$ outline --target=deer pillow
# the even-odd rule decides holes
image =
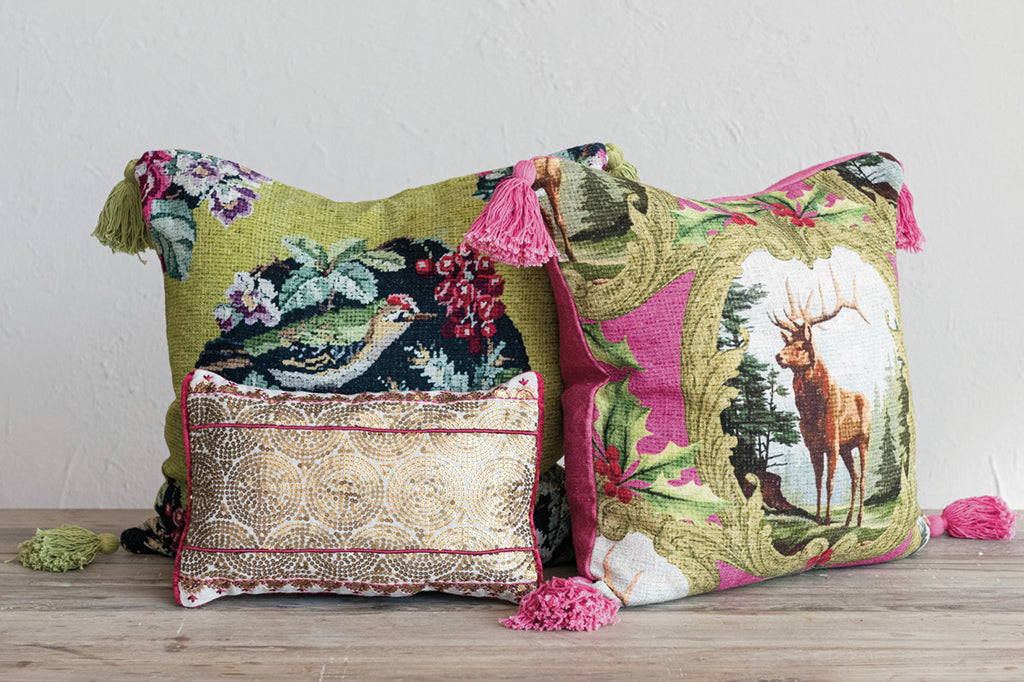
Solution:
[[[559,180],[540,202],[547,213],[558,258],[547,263],[560,315],[566,466],[578,570],[622,604],[643,604],[726,588],[811,569],[867,564],[908,556],[928,539],[916,498],[913,418],[898,294],[895,252],[898,246],[915,250],[919,241],[900,164],[890,155],[873,152],[826,163],[791,177],[758,194],[707,201],[689,199],[554,158],[534,162],[545,178]]]
[[[234,382],[258,388],[333,393],[488,390],[529,369],[543,374],[548,386],[541,488],[543,498],[563,507],[555,464],[561,456],[561,419],[555,309],[546,273],[510,268],[460,244],[460,237],[510,168],[469,175],[406,191],[387,199],[343,204],[274,180],[239,163],[190,151],[157,149],[132,162],[105,206],[96,235],[103,243],[130,252],[154,247],[163,268],[171,375],[175,392],[192,369],[205,368]],[[122,534],[122,543],[131,550],[173,554],[181,531],[188,491],[178,399],[169,408],[165,431],[169,454],[162,467],[166,480],[157,497],[157,517]],[[634,172],[615,147],[595,144],[562,151],[558,155],[613,172]],[[555,553],[552,543],[568,529],[541,525],[542,554]],[[557,523],[558,515],[541,506],[538,514]]]

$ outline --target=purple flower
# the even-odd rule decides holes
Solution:
[[[278,294],[272,282],[256,277],[246,272],[236,272],[234,282],[227,290],[225,296],[231,304],[235,312],[240,313],[245,323],[251,325],[258,321],[269,327],[275,326],[280,322],[281,314],[274,301]],[[218,315],[218,309],[214,309],[214,315],[220,325],[222,320]],[[231,322],[231,328],[237,322]]]
[[[176,159],[177,170],[173,179],[175,184],[181,186],[184,191],[191,196],[196,197],[202,196],[212,187],[218,184],[222,179],[222,174],[214,160],[209,157],[196,157],[186,154],[181,154]]]
[[[242,315],[236,312],[233,306],[227,304],[221,303],[214,308],[213,315],[218,325],[223,332],[229,332],[235,327],[240,319],[242,319]]]
[[[253,204],[260,198],[258,194],[248,187],[241,185],[231,185],[223,183],[213,188],[210,197],[210,206],[211,214],[215,217],[227,228],[235,219],[251,215],[253,211]]]
[[[272,183],[271,179],[247,167],[232,161],[226,160],[219,160],[218,169],[224,177],[237,177],[245,184],[255,188],[260,186],[261,184]]]

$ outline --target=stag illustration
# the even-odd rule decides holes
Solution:
[[[776,355],[776,361],[781,367],[793,370],[793,392],[800,417],[799,426],[805,445],[809,451],[815,476],[817,495],[816,523],[821,524],[822,478],[827,462],[825,526],[831,523],[831,500],[837,460],[840,456],[849,472],[851,483],[851,502],[845,525],[851,525],[858,490],[860,494],[857,525],[863,525],[865,471],[870,432],[870,403],[863,394],[842,388],[835,383],[820,356],[816,353],[812,337],[813,328],[836,317],[844,308],[855,310],[865,322],[869,323],[857,302],[855,279],[853,283],[853,301],[848,301],[842,296],[836,276],[830,264],[830,271],[835,291],[836,303],[831,311],[827,311],[820,281],[817,287],[822,306],[820,314],[812,315],[810,308],[814,292],[810,292],[803,306],[799,306],[787,279],[786,284],[789,306],[782,319],[773,313],[768,316],[773,324],[780,328],[785,347]],[[853,456],[853,448],[859,449],[860,471],[858,476]]]

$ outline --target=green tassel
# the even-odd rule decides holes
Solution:
[[[140,190],[134,174],[136,160],[129,162],[124,172],[124,180],[117,183],[111,191],[100,214],[96,228],[91,235],[113,251],[131,254],[140,254],[148,248],[156,249],[151,235],[143,219]]]
[[[616,145],[612,143],[606,143],[607,161],[606,171],[612,175],[618,177],[636,182],[639,181],[637,169],[633,164],[625,160],[622,150]]]
[[[106,533],[98,535],[82,527],[71,525],[64,525],[59,528],[44,530],[37,529],[35,537],[19,544],[18,560],[26,567],[34,570],[60,572],[82,568],[92,562],[98,552],[109,554],[116,552],[120,544],[116,536]]]

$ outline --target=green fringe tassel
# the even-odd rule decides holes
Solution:
[[[120,545],[118,538],[111,534],[96,534],[82,527],[71,525],[64,525],[58,528],[46,530],[37,529],[35,537],[19,544],[18,560],[26,567],[34,570],[56,572],[80,569],[92,562],[98,551],[108,555],[116,552]]]
[[[637,169],[633,164],[625,160],[622,150],[616,145],[612,143],[605,143],[607,154],[607,164],[606,171],[614,176],[637,182],[639,181]]]
[[[124,180],[117,183],[111,191],[100,214],[96,228],[91,235],[114,252],[133,254],[140,254],[148,248],[156,248],[148,229],[143,220],[140,190],[134,174],[136,160],[132,160],[124,170]]]

